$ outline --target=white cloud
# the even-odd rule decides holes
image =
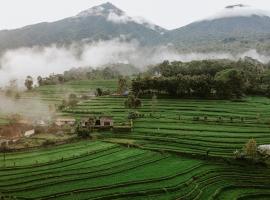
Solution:
[[[37,76],[47,76],[53,73],[61,73],[74,67],[82,67],[86,66],[97,67],[111,63],[129,63],[139,68],[143,68],[149,65],[159,63],[165,60],[175,61],[176,60],[187,61],[209,59],[228,59],[235,60],[249,56],[266,63],[270,61],[269,56],[261,55],[255,50],[251,50],[237,55],[233,55],[229,53],[199,53],[197,52],[185,54],[181,54],[172,47],[163,46],[153,47],[141,47],[138,42],[135,41],[127,42],[120,38],[107,41],[101,41],[83,45],[74,44],[67,48],[65,47],[58,47],[54,45],[43,48],[33,47],[35,48],[23,48],[7,51],[0,59],[0,86],[7,84],[12,79],[18,79],[20,85],[22,86],[27,75],[30,75],[36,79]]]
[[[124,14],[120,15],[118,15],[118,14],[114,12],[110,12],[107,18],[107,20],[115,23],[125,23],[133,21],[134,20],[130,17]]]
[[[248,17],[253,15],[262,16],[266,16],[270,17],[270,12],[268,11],[263,10],[259,9],[249,6],[241,5],[242,4],[234,6],[229,7],[231,6],[225,8],[219,12],[205,19],[206,20],[211,20],[223,18],[238,17]]]

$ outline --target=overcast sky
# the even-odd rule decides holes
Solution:
[[[204,18],[217,12],[228,5],[242,3],[262,9],[270,10],[270,0],[111,0],[109,1],[132,16],[141,16],[155,23],[168,29],[178,28],[196,20]],[[54,21],[75,15],[81,11],[102,3],[108,2],[108,0],[1,0],[0,9],[0,29],[9,29],[16,28],[35,23],[47,21],[48,22]]]

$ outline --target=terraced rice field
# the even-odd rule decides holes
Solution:
[[[232,167],[221,163],[208,162],[199,160],[176,157],[168,154],[161,154],[146,150],[122,147],[118,145],[109,143],[84,141],[77,143],[60,146],[50,149],[43,150],[8,154],[6,156],[5,167],[1,165],[0,172],[0,191],[3,196],[9,196],[19,199],[121,199],[226,199],[235,199],[258,194],[269,197],[270,193],[270,174],[268,169],[245,168],[236,166]]]
[[[67,95],[71,93],[80,94],[92,94],[95,92],[96,88],[100,88],[103,90],[108,90],[115,91],[117,87],[117,80],[105,80],[97,81],[99,80],[91,81],[88,80],[84,81],[74,81],[66,83],[62,85],[48,85],[36,88],[35,87],[34,94],[35,95],[39,95],[42,100],[49,102],[57,102],[59,101]],[[32,92],[29,94],[30,98],[33,94]]]
[[[107,199],[130,200],[147,199],[163,200],[170,199],[188,200],[193,199],[222,199],[227,200],[270,199],[270,169],[265,167],[241,165],[230,165],[223,161],[214,161],[210,159],[203,159],[207,153],[214,158],[232,158],[235,149],[241,149],[248,139],[253,138],[260,144],[270,144],[270,99],[258,97],[247,97],[244,102],[165,99],[159,99],[154,113],[150,116],[152,108],[150,99],[142,99],[143,105],[138,111],[146,116],[134,121],[134,131],[129,134],[100,133],[104,137],[95,141],[88,140],[49,148],[25,152],[9,153],[0,157],[0,193],[4,196],[13,197],[17,199]],[[130,111],[124,107],[124,97],[99,97],[82,102],[74,108],[66,110],[62,115],[70,115],[78,118],[100,113],[113,116],[116,123],[125,122]],[[73,82],[60,86],[46,86],[35,89],[34,94],[39,94],[42,101],[50,103],[56,103],[69,93],[86,94],[100,87],[104,89],[116,90],[116,80],[110,81],[93,81]],[[134,144],[139,148],[130,148],[118,144]],[[34,93],[28,93],[22,98],[30,98]]]
[[[147,149],[162,149],[170,151],[200,155],[205,155],[208,150],[210,156],[227,157],[231,157],[236,149],[241,149],[250,138],[254,138],[260,144],[270,144],[270,100],[265,98],[250,98],[246,98],[246,102],[216,101],[162,99],[158,100],[158,104],[154,117],[150,117],[151,109],[151,100],[147,99],[143,99],[143,107],[138,110],[141,113],[146,114],[144,118],[139,119],[134,122],[134,130],[131,135],[115,134],[111,136],[114,138],[122,138],[135,140],[136,143]],[[75,108],[65,112],[79,117],[88,115],[92,113],[99,112],[114,116],[114,119],[119,122],[126,121],[129,110],[124,108],[124,98],[110,97],[101,97],[82,103]],[[199,118],[194,121],[194,117]]]

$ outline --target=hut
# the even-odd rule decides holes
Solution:
[[[97,121],[96,119],[96,124],[95,124],[96,126],[105,127],[113,127],[113,118],[109,116],[104,116],[100,117]]]
[[[258,147],[258,151],[263,154],[270,155],[270,144],[266,145],[259,145]]]
[[[0,136],[2,139],[11,140],[17,140],[22,137],[23,137],[23,132],[22,128],[17,125],[5,125],[0,128]]]
[[[74,118],[57,118],[55,121],[55,123],[56,125],[61,127],[62,126],[67,126],[65,125],[70,126],[74,126],[76,122],[76,119]]]
[[[113,118],[109,116],[101,116],[99,117],[93,117],[85,118],[80,120],[80,127],[84,129],[93,130],[107,130],[112,128],[114,124],[113,123]]]
[[[35,129],[30,129],[32,130],[25,131],[24,134],[25,137],[29,137],[35,134]]]

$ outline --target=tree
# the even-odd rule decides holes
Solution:
[[[96,91],[96,96],[102,96],[103,94],[103,92],[101,88],[97,88]]]
[[[79,137],[84,138],[88,138],[90,135],[90,130],[89,130],[85,128],[83,128],[78,125],[76,128],[75,132],[78,136]]]
[[[236,69],[226,69],[216,74],[215,78],[216,84],[216,88],[218,96],[222,98],[240,98],[243,96],[245,83],[244,80],[242,71],[240,71]]]
[[[33,78],[31,76],[27,76],[27,77],[24,84],[25,84],[25,85],[28,90],[32,90],[33,86]]]
[[[125,101],[125,107],[128,108],[136,108],[134,109],[141,107],[142,105],[141,100],[139,98],[135,97],[135,96],[134,94],[130,94],[126,100]]]
[[[127,79],[123,77],[119,77],[118,82],[118,92],[119,94],[123,94],[128,88]]]
[[[43,80],[41,76],[38,76],[37,79],[38,85],[41,86],[43,85]]]
[[[250,139],[245,145],[244,147],[244,151],[245,155],[252,159],[255,159],[257,156],[257,144],[255,140],[254,139]]]
[[[74,95],[73,93],[69,95],[68,102],[68,106],[73,107],[77,105],[78,103],[79,102],[77,97],[75,93]]]

